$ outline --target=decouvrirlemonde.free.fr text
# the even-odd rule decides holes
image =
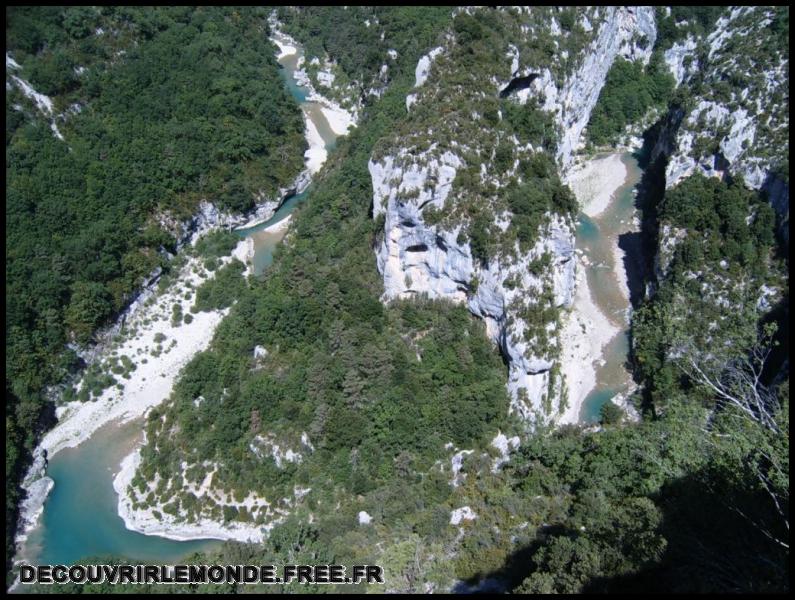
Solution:
[[[20,565],[20,584],[108,583],[113,584],[282,584],[298,583],[303,584],[383,584],[383,568],[376,565],[353,565],[349,572],[344,565],[240,565],[41,565],[37,566]]]

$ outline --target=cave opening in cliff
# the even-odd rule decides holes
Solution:
[[[541,75],[537,73],[532,73],[528,75],[514,78],[504,89],[500,91],[499,96],[501,98],[506,98],[513,92],[528,88],[535,79]]]

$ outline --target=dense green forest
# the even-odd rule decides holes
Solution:
[[[292,240],[278,249],[263,282],[250,282],[217,332],[211,348],[189,364],[170,402],[152,413],[147,435],[164,442],[145,448],[141,476],[149,480],[156,472],[168,478],[175,462],[211,460],[223,464],[215,483],[243,497],[250,491],[277,498],[292,494],[293,485],[312,486],[308,507],[330,520],[328,534],[349,535],[345,547],[373,547],[353,541],[358,534],[357,512],[364,509],[389,528],[441,540],[448,532],[449,509],[443,508],[454,492],[438,463],[449,441],[457,447],[486,449],[498,430],[511,431],[503,362],[486,337],[483,324],[473,319],[463,307],[440,302],[398,302],[385,308],[379,300],[382,284],[372,260],[372,244],[377,232],[368,211],[373,198],[366,164],[376,142],[390,132],[393,123],[405,116],[404,95],[414,76],[410,70],[367,114],[367,123],[339,142],[330,166],[315,184],[309,200],[295,213]],[[254,455],[248,448],[264,432],[259,423],[267,423],[267,433],[289,447],[300,447],[299,436],[306,431],[315,451],[303,449],[304,461],[281,468]],[[252,359],[252,350],[260,344],[269,350],[266,358]],[[177,494],[181,506],[191,506],[189,497]],[[339,542],[327,552],[342,551]]]
[[[649,64],[644,67],[641,63],[627,61],[619,56],[610,69],[596,105],[593,110],[588,124],[587,135],[589,142],[597,146],[605,146],[617,143],[628,125],[638,123],[650,109],[664,110],[672,94],[675,81],[665,65],[661,52],[655,51]]]
[[[331,6],[314,6],[310,7],[278,7],[278,18],[284,23],[285,31],[301,41],[307,56],[316,56],[322,58],[327,55],[338,63],[350,80],[358,81],[363,90],[378,74],[389,50],[395,50],[400,58],[390,69],[390,79],[395,80],[408,73],[413,73],[416,61],[412,62],[409,57],[420,57],[436,39],[439,29],[449,23],[451,8],[442,6],[410,7],[368,6],[350,6],[343,8]],[[365,21],[371,22],[373,26],[366,26]]]
[[[692,351],[707,354],[707,348],[725,347],[731,349],[731,354],[720,358],[726,362],[745,355],[759,342],[758,322],[761,316],[756,301],[762,286],[786,290],[785,268],[773,253],[775,220],[773,210],[759,195],[746,189],[740,181],[728,183],[695,174],[667,193],[657,209],[660,224],[686,232],[684,238],[676,244],[665,274],[654,296],[635,313],[633,324],[636,373],[644,381],[646,393],[656,407],[664,407],[670,398],[690,388],[688,380],[682,378],[681,366],[668,358],[679,347],[692,347]],[[704,400],[715,399],[708,393]]]
[[[380,228],[367,217],[371,194],[365,163],[387,132],[404,126],[403,84],[398,80],[394,89],[368,110],[358,129],[340,144],[320,182],[296,216],[294,241],[279,249],[264,282],[250,283],[216,337],[212,349],[194,360],[171,402],[155,412],[148,429],[159,449],[147,448],[145,475],[166,474],[195,447],[206,460],[232,458],[220,484],[240,492],[284,493],[295,483],[314,487],[307,505],[274,529],[263,547],[227,544],[215,556],[190,560],[253,562],[276,556],[291,561],[356,563],[374,561],[388,569],[392,590],[417,591],[495,576],[516,592],[640,591],[648,589],[778,591],[787,575],[786,551],[770,539],[787,535],[772,498],[787,502],[788,410],[785,385],[774,391],[776,411],[770,427],[761,426],[732,403],[715,403],[713,390],[684,373],[673,377],[677,384],[652,398],[656,409],[639,425],[618,422],[591,433],[576,427],[537,432],[500,473],[490,469],[495,453],[485,445],[498,429],[512,431],[500,410],[507,403],[500,385],[501,367],[478,325],[460,308],[437,302],[397,302],[385,307],[377,300],[382,287],[374,269],[370,245]],[[705,234],[698,247],[717,261],[727,255],[732,275],[741,277],[747,268],[766,281],[779,269],[771,256],[772,222],[770,209],[740,185],[695,179],[663,201],[659,218]],[[280,469],[271,462],[255,461],[246,446],[259,434],[262,421],[284,441],[296,444],[299,431],[306,431],[316,448],[303,462]],[[438,467],[445,441],[477,451],[463,462],[464,481],[454,489]],[[467,504],[479,517],[459,531],[449,523],[450,509]],[[664,341],[639,325],[637,349]],[[764,344],[753,314],[747,324],[751,343]],[[355,517],[360,509],[374,517],[374,526],[362,527]],[[521,215],[523,194],[515,193],[506,200]],[[671,277],[695,265],[672,261]],[[266,359],[252,359],[255,344],[269,349]],[[774,494],[759,484],[759,474],[769,478]],[[524,122],[519,113],[507,125]],[[286,591],[271,587],[255,591]]]
[[[240,212],[252,208],[256,193],[270,195],[293,179],[302,167],[303,123],[299,109],[285,89],[267,35],[266,10],[249,7],[223,8],[9,7],[6,13],[6,49],[22,68],[7,71],[53,99],[55,122],[64,139],[56,138],[47,120],[14,84],[6,93],[6,374],[6,540],[8,557],[15,523],[18,473],[40,430],[45,388],[60,381],[79,364],[76,354],[66,348],[67,342],[87,343],[96,331],[129,303],[141,283],[155,268],[168,268],[165,250],[174,251],[175,240],[160,227],[155,216],[168,213],[179,219],[191,215],[200,199],[209,198],[225,209]]]
[[[503,243],[531,244],[547,210],[570,216],[577,206],[545,152],[554,153],[554,126],[538,107],[480,93],[491,84],[478,74],[504,60],[503,48],[492,43],[510,30],[510,20],[486,8],[478,17],[433,7],[315,8],[279,11],[288,32],[304,44],[308,56],[328,53],[354,80],[375,76],[387,48],[400,51],[386,93],[366,104],[356,129],[340,141],[292,219],[291,230],[262,279],[241,279],[241,263],[232,262],[201,288],[194,311],[231,306],[210,347],[188,363],[169,400],[150,412],[142,465],[134,487],[160,474],[156,498],[195,517],[196,497],[179,489],[185,477],[201,481],[205,470],[180,465],[220,464],[212,483],[240,498],[252,491],[270,499],[293,495],[296,486],[311,488],[303,502],[259,544],[225,543],[218,551],[186,557],[187,562],[206,564],[380,564],[386,569],[390,592],[467,591],[484,579],[499,582],[503,590],[520,593],[782,591],[788,586],[788,371],[775,323],[787,324],[787,264],[777,255],[773,212],[763,196],[747,190],[741,181],[694,176],[654,198],[655,236],[666,227],[685,232],[655,283],[655,293],[633,314],[631,359],[641,387],[633,399],[643,411],[643,421],[632,424],[606,409],[600,426],[535,430],[500,469],[493,468],[499,453],[490,443],[497,434],[527,433],[507,414],[506,367],[481,324],[463,306],[420,298],[381,303],[383,285],[372,254],[384,224],[373,218],[368,160],[387,151],[396,138],[421,128],[416,147],[456,135],[495,142],[490,155],[471,152],[455,183],[455,205],[426,220],[468,219],[470,242],[482,258],[494,251],[494,210],[509,209],[512,219]],[[657,72],[619,61],[614,65],[589,130],[604,143],[668,98],[668,81]],[[438,59],[436,78],[448,98],[405,110],[418,58],[448,33],[458,36],[455,54]],[[115,298],[107,280],[78,277],[70,258],[65,276],[79,301],[61,295],[76,316]],[[499,178],[512,168],[515,146],[499,143],[513,135],[544,150],[522,159],[499,193],[477,181],[481,161],[490,163]],[[183,592],[350,592],[351,586],[184,586]],[[302,461],[281,464],[253,451],[265,436],[302,452]],[[216,233],[199,243],[197,251],[210,262],[232,250],[233,237]],[[717,12],[677,8],[672,17],[708,29]],[[53,586],[40,587],[41,592],[103,593],[129,591],[113,586]],[[559,18],[575,46],[585,40],[572,8]],[[784,298],[773,310],[756,304],[762,286],[782,291]],[[53,348],[66,342],[65,313],[56,312]],[[467,506],[478,518],[451,524],[451,511]],[[170,196],[177,205],[198,197],[189,185]],[[450,457],[468,448],[454,486]],[[216,508],[218,518],[252,522],[250,515]],[[15,387],[17,415],[35,405]],[[22,446],[23,416],[16,416],[9,433]],[[174,593],[174,587],[136,586],[135,591]],[[236,22],[234,15],[219,10],[219,28]],[[282,117],[291,124],[296,110],[285,100]],[[541,35],[527,52],[547,51]],[[44,124],[40,138],[60,145]],[[132,223],[124,243],[139,243]],[[366,511],[373,522],[362,525],[358,512]],[[67,142],[78,135],[62,125]],[[125,562],[104,557],[83,562]],[[18,355],[32,361],[33,347]],[[484,119],[468,118],[474,108]]]

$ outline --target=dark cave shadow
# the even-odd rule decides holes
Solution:
[[[618,246],[623,252],[623,264],[627,279],[627,283],[630,295],[630,303],[634,309],[639,307],[644,295],[645,267],[643,257],[643,236],[642,232],[628,232],[618,235]]]

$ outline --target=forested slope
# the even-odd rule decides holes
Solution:
[[[555,56],[550,76],[562,82],[599,26],[598,13],[575,8],[535,10],[335,7],[281,10],[287,29],[321,64],[327,57],[351,84],[339,94],[362,110],[356,130],[340,142],[292,220],[290,231],[264,278],[229,287],[238,297],[209,348],[188,364],[169,401],[151,412],[139,476],[133,482],[142,503],[191,520],[204,510],[223,521],[273,526],[263,544],[225,544],[219,551],[187,559],[200,564],[379,564],[385,568],[387,591],[505,591],[539,593],[685,591],[780,592],[789,588],[788,348],[775,345],[772,323],[787,325],[788,277],[769,197],[747,188],[741,176],[691,177],[665,190],[666,152],[649,169],[640,200],[659,268],[648,277],[649,292],[633,318],[633,365],[640,387],[632,400],[644,411],[640,423],[606,419],[597,427],[529,428],[508,411],[507,368],[482,323],[461,304],[418,296],[386,301],[376,256],[386,221],[377,217],[369,165],[409,139],[422,149],[438,138],[451,145],[459,135],[490,150],[465,154],[468,164],[451,183],[454,201],[431,213],[426,222],[464,224],[477,257],[487,261],[507,241],[520,246],[545,235],[541,216],[548,208],[569,216],[576,208],[557,174],[555,108],[535,97],[523,104],[499,96],[501,78],[512,76],[510,44],[531,63]],[[676,91],[658,56],[685,35],[708,35],[716,26],[716,11],[660,10],[655,19],[660,47],[641,48],[652,59],[642,66],[616,60],[593,114],[591,142],[609,146],[628,133],[647,131],[647,146],[663,145],[667,119],[689,101],[687,89]],[[233,498],[291,499],[277,520],[200,500],[190,491],[212,470],[212,485]],[[443,43],[454,49],[426,71],[429,82],[415,88],[418,60]],[[212,591],[306,591],[300,586],[213,586]],[[527,319],[541,325],[555,317],[529,308]],[[69,586],[68,592],[122,591],[100,586]],[[564,31],[566,57],[547,31]],[[378,94],[366,94],[375,79],[385,85]],[[350,587],[318,586],[320,592],[350,591]],[[511,172],[536,184],[533,188],[505,175]],[[381,64],[388,64],[389,81],[380,80]],[[630,35],[632,48],[645,42]]]
[[[268,37],[265,11],[256,9],[168,8],[15,7],[7,9],[6,54],[6,279],[7,533],[14,532],[17,475],[26,454],[44,425],[45,387],[60,382],[81,364],[74,350],[91,341],[93,334],[131,301],[140,285],[158,269],[167,269],[176,241],[160,226],[158,216],[190,217],[201,199],[209,199],[225,209],[242,213],[253,206],[255,195],[270,195],[290,182],[302,168],[303,122],[297,105],[285,90]],[[47,98],[33,96],[30,87]]]
[[[685,371],[687,363],[667,354],[653,374],[675,380],[641,424],[607,423],[597,430],[572,427],[553,432],[538,428],[505,466],[502,451],[523,428],[505,417],[504,370],[480,327],[463,309],[438,300],[395,300],[384,305],[371,253],[380,241],[383,222],[368,220],[372,193],[365,169],[368,161],[383,156],[395,130],[406,136],[437,126],[443,136],[452,135],[454,121],[434,121],[433,103],[406,111],[403,100],[411,88],[412,72],[404,64],[384,94],[365,109],[357,130],[340,144],[266,276],[244,292],[210,348],[190,365],[172,400],[152,415],[144,458],[139,486],[152,477],[165,482],[153,499],[190,519],[202,509],[174,475],[180,462],[218,464],[213,484],[239,497],[297,497],[288,517],[277,520],[264,546],[226,545],[215,557],[196,560],[255,561],[275,556],[291,560],[382,563],[389,574],[389,590],[409,591],[478,589],[483,584],[525,592],[636,591],[653,586],[667,590],[781,590],[786,580],[786,550],[774,540],[786,538],[786,528],[775,504],[789,501],[785,459],[788,442],[786,386],[767,380],[759,387],[773,413],[767,424],[743,417],[743,407],[716,399],[714,390]],[[728,258],[739,277],[752,277],[748,290],[782,271],[772,251],[774,223],[770,207],[736,184],[694,181],[659,207],[666,219],[679,219],[704,235],[698,250],[715,259]],[[487,64],[488,51],[482,41],[498,35],[501,16],[475,14],[456,17],[438,33],[460,36],[460,53],[444,60],[435,74],[442,89],[455,90],[457,66]],[[498,124],[474,120],[466,126],[486,137],[506,126],[519,136],[539,107],[534,103],[498,105],[511,120]],[[209,507],[228,521],[265,523],[261,516]],[[496,218],[489,200],[471,196],[469,210]],[[291,31],[302,42],[311,40],[298,10]],[[750,318],[746,350],[758,344],[755,318]],[[373,24],[358,27],[363,40],[371,38]],[[507,197],[514,212],[526,195]],[[484,248],[498,246],[494,238],[483,232]],[[202,471],[190,468],[185,476],[196,482]],[[497,154],[482,158],[484,165],[499,159]],[[343,50],[333,58],[345,64]],[[638,339],[653,339],[639,330]]]

